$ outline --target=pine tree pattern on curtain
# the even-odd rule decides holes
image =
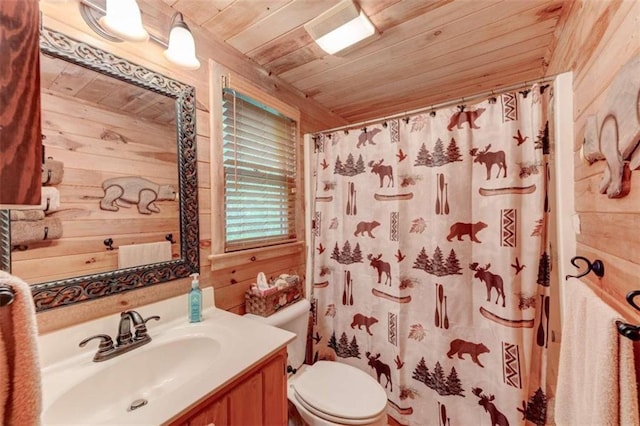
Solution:
[[[547,401],[545,371],[548,340],[551,259],[548,239],[549,137],[548,108],[551,88],[535,85],[530,90],[508,93],[465,107],[453,107],[388,121],[360,129],[315,135],[315,183],[313,260],[314,358],[345,362],[371,374],[387,390],[389,415],[404,425],[492,425],[545,424]]]

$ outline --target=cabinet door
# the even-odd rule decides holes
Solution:
[[[228,418],[228,410],[229,398],[225,395],[199,412],[189,419],[188,426],[225,426],[230,425]]]
[[[229,392],[229,420],[231,425],[264,425],[263,421],[262,390],[262,374],[259,371],[248,378]]]
[[[39,29],[39,13],[37,0],[0,0],[0,43],[3,66],[0,75],[0,85],[3,89],[0,98],[0,205],[40,205],[40,199],[42,148],[40,114]]]
[[[265,365],[262,371],[263,391],[263,405],[265,425],[287,425],[287,401],[286,352],[282,352],[284,353],[273,360],[269,364]]]

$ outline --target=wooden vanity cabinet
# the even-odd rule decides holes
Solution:
[[[0,53],[2,64],[0,75],[0,86],[2,90],[0,97],[0,204],[13,207],[40,205],[40,199],[42,150],[41,127],[39,50],[39,17],[38,0],[0,0]]]
[[[287,358],[286,347],[278,352],[252,367],[224,387],[195,406],[189,409],[168,425],[175,426],[197,426],[254,425],[287,425],[287,376],[286,372]]]

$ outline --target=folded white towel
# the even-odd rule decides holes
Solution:
[[[563,286],[566,293],[564,297],[562,335],[555,409],[555,420],[557,425],[640,425],[637,395],[633,348],[633,342],[617,332],[615,321],[620,318],[619,314],[597,296],[587,285],[576,279],[570,279]]]
[[[60,206],[60,194],[57,188],[51,187],[41,187],[41,203],[40,208],[46,212],[44,213],[49,213],[57,210]]]

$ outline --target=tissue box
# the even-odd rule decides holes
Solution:
[[[246,291],[245,296],[246,308],[246,312],[265,317],[269,316],[281,309],[296,302],[304,296],[303,285],[298,276],[289,276],[287,279],[287,285],[280,288],[271,293],[264,295],[258,294],[250,289]]]

